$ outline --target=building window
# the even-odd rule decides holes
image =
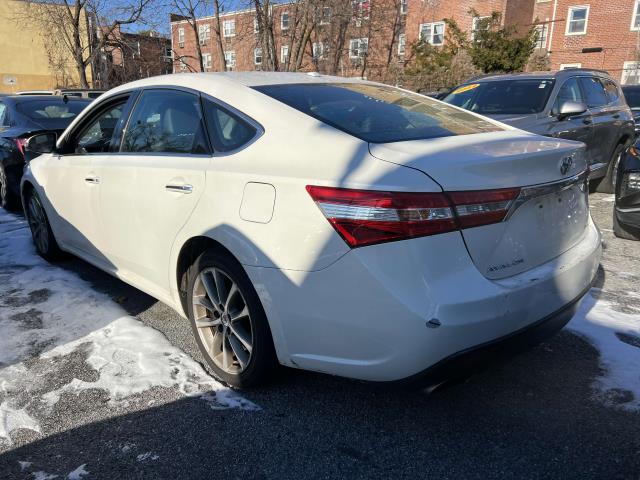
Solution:
[[[262,49],[259,47],[254,49],[254,64],[257,65],[261,65],[262,63]]]
[[[210,39],[211,24],[202,24],[198,26],[198,32],[199,38],[201,43],[206,43],[206,41]]]
[[[254,20],[254,33],[260,33],[260,29],[259,22],[257,17],[255,17]]]
[[[588,17],[589,13],[589,5],[585,6],[578,6],[570,7],[568,11],[566,32],[566,35],[581,35],[586,34],[587,30]]]
[[[289,12],[283,12],[281,15],[281,29],[284,30],[288,30],[289,28],[290,19],[289,16]]]
[[[623,69],[622,74],[621,83],[625,85],[633,85],[640,84],[640,62],[636,61],[626,61],[623,65]]]
[[[202,60],[203,66],[205,71],[210,71],[212,66],[212,57],[210,53],[206,53],[202,55]]]
[[[352,0],[353,17],[356,23],[357,27],[361,26],[363,20],[369,19],[370,13],[370,0]]]
[[[580,68],[582,67],[581,63],[571,63],[569,64],[561,64],[560,66],[560,70],[562,70],[574,68]]]
[[[185,31],[182,27],[178,29],[178,41],[179,47],[183,48],[184,47],[185,37]]]
[[[408,0],[400,0],[400,13],[404,15],[405,14],[407,14],[408,10]]]
[[[547,31],[548,29],[547,24],[540,24],[535,26],[537,34],[536,47],[538,49],[546,49],[547,45]]]
[[[635,31],[640,30],[640,0],[636,0],[635,4],[634,5],[634,9],[632,18],[631,29]]]
[[[405,34],[400,34],[398,38],[398,55],[404,56],[403,55],[405,54],[406,44],[406,38]]]
[[[322,7],[321,11],[321,15],[319,23],[321,25],[326,25],[330,24],[331,18],[331,7]]]
[[[226,37],[231,37],[235,36],[236,32],[236,28],[235,21],[234,19],[230,20],[225,20],[223,23],[223,36]]]
[[[236,55],[235,51],[228,51],[224,52],[225,65],[228,70],[232,70],[236,65]]]
[[[471,41],[476,41],[476,33],[481,30],[487,31],[489,27],[489,22],[481,22],[491,17],[487,16],[481,17],[474,17],[472,20]]]
[[[443,22],[437,22],[433,23],[420,24],[419,38],[424,41],[432,45],[443,45],[444,41],[445,23]]]
[[[362,38],[358,39],[350,39],[349,54],[350,58],[353,59],[360,58],[366,56],[368,51],[368,38]]]
[[[326,54],[326,47],[324,43],[322,42],[315,42],[312,46],[312,53],[313,59],[318,60],[324,59]]]
[[[281,48],[281,61],[282,63],[286,63],[288,61],[289,57],[289,46],[287,45],[282,45]]]
[[[179,64],[180,71],[184,72],[185,71],[187,70],[187,65],[184,59],[180,59]]]

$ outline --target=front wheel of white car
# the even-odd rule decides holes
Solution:
[[[32,188],[26,193],[25,200],[25,212],[32,235],[34,245],[38,254],[48,261],[56,260],[60,256],[61,252],[52,231],[45,211],[41,201],[36,191]]]
[[[231,386],[240,387],[250,387],[264,383],[277,364],[272,338],[266,315],[254,287],[240,264],[229,256],[215,250],[209,250],[200,255],[191,267],[188,274],[188,314],[198,346],[208,365],[216,376]]]

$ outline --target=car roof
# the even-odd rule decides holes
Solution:
[[[19,103],[31,101],[36,100],[53,100],[64,101],[64,95],[55,96],[57,95],[35,95],[7,95],[2,97],[3,101],[5,100],[9,100],[15,103]],[[79,97],[67,97],[66,101],[73,102],[81,101],[84,102],[88,102],[92,100],[92,99],[83,98]]]
[[[563,70],[557,71],[528,72],[505,74],[491,74],[475,77],[465,82],[466,83],[478,83],[498,81],[523,79],[540,80],[546,80],[563,79],[580,75],[589,75],[610,78],[609,74],[605,71],[593,69],[573,68],[568,68]]]

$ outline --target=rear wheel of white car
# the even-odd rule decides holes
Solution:
[[[256,386],[266,380],[277,364],[272,338],[266,315],[254,287],[240,264],[228,255],[215,250],[203,252],[194,263],[188,273],[188,313],[198,346],[208,365],[216,376],[231,386],[240,387]]]
[[[32,235],[33,241],[38,254],[48,261],[52,261],[60,257],[61,251],[56,241],[52,231],[45,211],[41,201],[35,190],[31,189],[26,195],[25,212]]]

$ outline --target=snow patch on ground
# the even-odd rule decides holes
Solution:
[[[604,371],[603,375],[596,380],[596,387],[602,400],[608,404],[630,410],[640,410],[640,315],[619,312],[615,309],[616,305],[609,301],[598,298],[603,291],[594,288],[583,300],[577,313],[570,323],[569,328],[588,339],[600,352],[600,361]]]
[[[47,415],[64,394],[78,394],[90,389],[98,389],[107,393],[109,403],[123,405],[127,400],[152,388],[162,387],[176,389],[184,395],[200,397],[216,409],[235,408],[255,410],[260,408],[206,374],[200,364],[174,346],[158,331],[129,316],[108,297],[95,291],[90,285],[72,273],[45,262],[34,251],[29,230],[25,221],[0,209],[0,445],[11,442],[10,432],[25,428],[40,433],[39,416]],[[89,364],[80,370],[91,373],[90,379],[69,378],[69,367],[73,362]]]
[[[70,480],[81,480],[83,476],[88,475],[89,473],[86,469],[85,471],[86,464],[83,464],[68,474],[67,479]]]

